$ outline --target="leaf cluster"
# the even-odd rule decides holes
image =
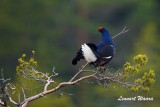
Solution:
[[[143,66],[145,66],[148,62],[148,57],[146,55],[140,54],[136,56],[132,59],[136,62],[134,63],[136,64],[132,65],[128,62],[125,63],[123,69],[123,79],[127,79],[131,77],[133,75],[137,74]],[[145,92],[149,91],[149,87],[155,83],[155,74],[154,70],[151,70],[150,68],[149,72],[144,72],[143,76],[141,78],[135,79],[135,83],[134,81],[135,84],[130,87],[131,90],[135,92],[139,91],[143,91]]]
[[[47,75],[50,75],[48,74],[43,74],[43,73],[38,71],[37,67],[38,67],[37,61],[34,59],[35,52],[33,49],[32,54],[32,55],[29,60],[25,60],[26,58],[26,54],[22,54],[22,55],[18,60],[19,64],[16,68],[17,74],[24,75],[22,76],[28,79],[41,80],[46,80],[47,79]]]

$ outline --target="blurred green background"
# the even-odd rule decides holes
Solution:
[[[116,53],[114,58],[107,66],[117,69],[122,68],[125,61],[132,60],[132,57],[138,54],[147,54],[149,58],[148,68],[154,69],[156,74],[156,82],[148,93],[137,93],[129,92],[125,89],[116,85],[112,85],[107,88],[104,88],[96,83],[92,84],[88,84],[86,81],[82,82],[78,85],[67,87],[60,91],[65,95],[61,96],[57,93],[48,95],[47,98],[42,98],[29,104],[29,107],[95,107],[136,107],[134,106],[141,107],[143,106],[148,107],[160,107],[160,79],[159,81],[160,73],[160,46],[159,42],[160,38],[159,33],[160,35],[160,1],[158,0],[85,0],[0,0],[0,68],[4,68],[4,74],[6,78],[11,77],[18,88],[20,84],[24,84],[29,87],[32,87],[33,91],[28,92],[28,96],[36,94],[36,92],[40,92],[40,89],[34,89],[35,85],[40,85],[40,83],[29,81],[20,80],[20,78],[16,74],[16,67],[18,63],[17,59],[21,56],[22,53],[26,53],[28,57],[34,49],[36,52],[36,57],[39,66],[39,70],[43,72],[51,72],[53,65],[59,74],[55,79],[57,83],[69,80],[78,70],[82,63],[76,66],[72,66],[71,62],[77,51],[80,47],[80,45],[86,42],[98,43],[101,39],[101,35],[98,31],[98,27],[101,25],[107,28],[111,35],[114,36],[122,30],[125,25],[130,29],[130,31],[114,39],[116,47]],[[125,97],[134,97],[140,95],[147,97],[154,97],[154,101],[147,102],[133,101],[128,102],[126,101],[120,102],[116,100],[122,95]],[[69,92],[75,95],[68,95]],[[16,100],[17,95],[15,95]]]

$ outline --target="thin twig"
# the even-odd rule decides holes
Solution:
[[[2,81],[1,86],[1,90],[4,96],[3,97],[5,98],[3,102],[3,106],[6,107],[7,107],[7,102],[5,97],[6,93],[6,87],[7,89],[6,84],[7,80],[4,79],[3,73],[3,69],[1,69],[1,76],[2,80],[1,78]]]
[[[96,76],[93,77],[95,78],[99,81],[103,81],[101,80],[105,81],[103,80],[109,80],[113,82],[115,82],[119,84],[121,84],[125,87],[135,86],[133,85],[135,84],[130,84],[126,82],[123,82],[118,80],[113,76],[114,77],[109,77],[99,78]]]
[[[25,92],[22,86],[23,97],[24,95],[24,100],[26,100],[26,97]]]
[[[20,93],[18,93],[18,107],[20,107],[21,100],[20,97]]]
[[[112,37],[113,39],[120,35],[129,31],[129,29],[125,29],[128,27],[125,26],[121,32],[116,35]]]
[[[9,98],[10,102],[14,104],[14,105],[18,105],[18,103],[14,101],[11,97],[10,95]]]
[[[82,71],[83,73],[83,69],[89,64],[88,62],[83,66],[82,67],[75,75],[69,82],[72,82]]]
[[[55,72],[55,68],[54,65],[52,71],[53,75],[51,76],[57,76],[59,74]]]

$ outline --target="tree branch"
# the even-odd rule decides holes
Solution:
[[[63,82],[61,83],[56,87],[47,91],[48,90],[44,90],[43,92],[36,95],[28,98],[21,103],[22,107],[27,107],[28,103],[35,100],[40,98],[46,95],[54,92],[58,90],[63,87],[70,85],[73,85],[83,80],[91,78],[94,78],[97,73],[98,72],[96,72],[92,74],[87,76],[84,76],[72,82],[68,81],[70,82]],[[85,68],[84,66],[83,68]]]
[[[12,99],[9,93],[8,88],[9,85],[6,84],[6,81],[10,80],[8,79],[4,80],[4,78],[2,74],[2,79],[0,79],[2,81],[2,85],[4,92],[5,96],[3,97],[7,96],[7,97],[10,101],[12,103],[18,107],[27,107],[29,103],[35,100],[45,96],[56,91],[58,92],[62,87],[65,87],[70,85],[74,85],[86,79],[92,78],[96,79],[99,84],[102,82],[105,83],[104,86],[108,85],[108,83],[113,82],[120,84],[129,89],[130,87],[134,92],[134,90],[137,91],[138,90],[136,86],[139,84],[142,88],[141,90],[143,90],[143,87],[142,82],[140,85],[141,79],[138,79],[134,81],[134,83],[125,82],[124,80],[127,75],[129,75],[130,74],[125,74],[123,70],[122,73],[121,73],[118,69],[116,73],[114,70],[115,69],[111,69],[103,67],[97,67],[97,69],[86,70],[85,68],[87,67],[88,63],[85,64],[69,81],[60,83],[56,86],[51,88],[52,89],[48,89],[49,86],[52,86],[51,82],[52,83],[54,83],[53,76],[57,76],[59,74],[54,71],[55,68],[53,66],[53,71],[52,69],[53,74],[49,75],[49,73],[46,73],[40,72],[35,68],[34,64],[32,65],[29,64],[31,63],[27,63],[27,61],[24,63],[24,59],[22,62],[21,59],[23,58],[20,58],[20,62],[19,63],[24,65],[24,64],[28,64],[26,66],[18,66],[17,69],[20,73],[22,73],[22,76],[26,76],[27,79],[31,79],[37,81],[43,82],[44,84],[43,86],[44,90],[38,94],[34,95],[30,97],[26,98],[25,92],[23,88],[22,89],[24,100],[22,101],[20,101],[20,94],[18,94],[18,101],[16,102],[13,100]],[[154,80],[155,74],[153,73],[155,72],[150,70],[148,74],[146,73],[147,76],[152,74],[152,78],[150,79]],[[113,37],[113,38],[123,33],[127,32],[126,27],[120,32],[120,33]],[[83,72],[91,72],[91,73],[81,76],[78,79],[77,77]],[[132,67],[130,64],[131,63],[126,63],[124,67],[125,67],[124,69]],[[0,100],[0,105],[5,105],[5,102],[3,102],[7,100]],[[9,83],[11,89],[15,89],[15,87],[11,87],[13,86]],[[129,72],[127,73],[133,74],[133,71],[137,71],[133,69],[131,73]],[[139,56],[135,58],[133,59],[139,59]],[[140,57],[142,59],[144,59],[144,57]],[[145,62],[144,60],[141,61]],[[145,58],[146,60],[148,59],[146,58]],[[19,71],[24,71],[22,72]],[[8,106],[3,106],[6,107]],[[141,54],[140,56],[142,56]],[[114,72],[112,72],[113,70]],[[106,82],[107,80],[107,84]],[[144,76],[143,77],[144,79]]]
[[[46,84],[44,88],[44,91],[47,91],[48,86],[52,83],[55,82],[50,78],[52,77],[48,77],[47,83]]]
[[[4,106],[5,107],[7,107],[7,102],[5,97],[6,95],[6,81],[11,80],[9,79],[5,80],[3,74],[3,69],[1,69],[1,81],[2,81],[1,85],[1,89],[2,95],[4,98],[3,102],[1,99],[0,103],[1,102],[0,104]]]
[[[83,70],[89,63],[88,62],[83,66],[82,67],[75,75],[69,82],[72,82],[79,74],[83,72]]]

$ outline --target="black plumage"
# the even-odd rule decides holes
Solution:
[[[95,67],[98,66],[103,66],[109,62],[110,62],[110,61],[113,57],[115,52],[114,43],[111,36],[110,36],[108,31],[104,28],[103,27],[99,27],[99,32],[101,32],[102,36],[102,41],[100,42],[96,45],[92,43],[84,44],[77,53],[76,57],[73,59],[72,64],[75,65],[76,65],[79,60],[80,62],[80,59],[86,59],[86,61],[90,63],[91,65],[92,63]]]

